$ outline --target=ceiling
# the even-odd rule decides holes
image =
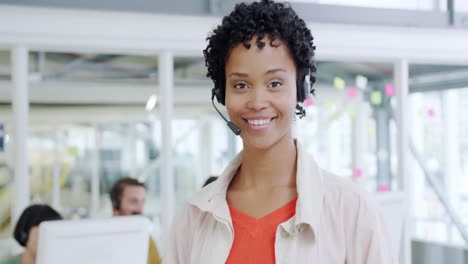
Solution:
[[[158,57],[128,55],[110,54],[59,53],[49,52],[30,52],[29,61],[29,68],[31,88],[31,103],[51,105],[122,104],[140,104],[145,102],[150,94],[157,91],[158,75]],[[331,88],[334,77],[339,77],[345,80],[347,84],[353,84],[356,76],[361,75],[367,77],[370,86],[380,86],[384,83],[393,81],[393,65],[386,63],[348,62],[328,62],[318,61],[317,85]],[[416,91],[433,90],[468,87],[468,67],[463,66],[410,64],[410,88]],[[190,104],[190,99],[199,96],[204,103],[212,83],[206,76],[206,70],[203,58],[199,57],[174,57],[174,64],[175,94],[184,89],[189,89],[195,95],[187,94],[181,103]],[[0,104],[10,104],[9,90],[11,74],[10,51],[0,51]],[[106,100],[98,99],[101,91]]]

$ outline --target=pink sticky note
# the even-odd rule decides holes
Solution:
[[[434,109],[431,108],[427,110],[427,115],[432,118],[433,117],[435,116],[435,112]]]
[[[312,106],[314,103],[312,98],[309,98],[304,101],[304,106],[308,107],[306,106]]]
[[[378,189],[379,189],[379,192],[388,192],[389,190],[389,186],[385,184],[381,184],[383,185],[380,185]]]
[[[354,170],[354,174],[355,178],[359,178],[358,179],[362,177],[363,176],[362,174],[362,170],[359,168],[355,168]]]
[[[347,90],[348,96],[348,97],[352,99],[356,97],[357,95],[357,91],[358,91],[356,87],[352,86],[350,88],[349,86]]]
[[[387,83],[385,86],[385,95],[390,97],[391,96],[395,95],[395,89],[393,83]]]

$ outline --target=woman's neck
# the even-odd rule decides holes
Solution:
[[[20,258],[22,263],[25,264],[35,264],[35,257],[36,257],[34,253],[27,249],[20,254]]]
[[[297,154],[295,142],[292,138],[285,138],[287,139],[281,140],[269,148],[267,149],[259,149],[247,146],[244,147],[242,164],[236,177],[234,180],[236,187],[241,188],[268,189],[276,187],[283,187],[287,186],[292,187],[296,186],[295,176],[296,170],[296,158]]]

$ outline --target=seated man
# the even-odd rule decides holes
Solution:
[[[142,183],[132,178],[126,177],[120,179],[116,182],[115,182],[110,191],[110,196],[112,204],[113,214],[115,216],[140,215],[143,214],[144,205],[146,196],[146,186]],[[162,263],[158,250],[155,243],[152,238],[150,238],[148,256],[148,264],[158,264]]]

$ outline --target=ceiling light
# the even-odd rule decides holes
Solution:
[[[145,107],[146,111],[150,111],[153,110],[157,102],[157,96],[154,94],[152,94],[149,98],[147,102]]]

